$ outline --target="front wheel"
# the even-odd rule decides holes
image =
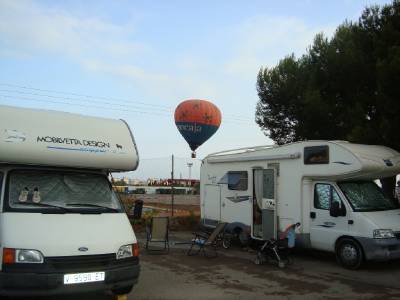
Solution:
[[[361,265],[363,261],[363,254],[362,250],[360,246],[356,241],[349,239],[344,239],[339,242],[339,243],[336,249],[336,255],[339,262],[340,262],[343,267],[354,270],[359,268]]]
[[[132,291],[133,287],[133,285],[129,286],[128,286],[120,288],[114,289],[112,290],[113,294],[118,296],[119,295],[124,295],[128,294]]]

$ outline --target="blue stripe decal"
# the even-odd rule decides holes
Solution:
[[[58,147],[51,146],[47,146],[48,149],[59,150],[77,151],[84,152],[102,153],[108,152],[105,150],[96,149],[84,148],[77,148],[79,149],[74,148]]]

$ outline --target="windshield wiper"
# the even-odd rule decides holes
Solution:
[[[43,203],[37,202],[39,203],[33,202],[24,202],[19,204],[24,205],[37,206],[42,207],[55,208],[63,211],[64,212],[69,212],[70,210],[66,208],[61,206],[53,205],[45,203]]]
[[[118,209],[106,206],[99,205],[86,203],[69,203],[65,205],[67,206],[71,206],[84,207],[90,207],[99,208],[114,212],[119,212],[119,210]]]

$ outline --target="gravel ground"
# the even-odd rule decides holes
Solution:
[[[128,296],[128,299],[157,299],[161,300],[174,299],[263,299],[267,298],[276,299],[341,299],[345,298],[358,299],[400,299],[400,260],[386,263],[368,263],[361,270],[355,271],[346,270],[337,265],[334,257],[329,254],[318,252],[303,252],[294,254],[294,264],[282,269],[272,264],[256,265],[252,262],[256,253],[242,250],[237,247],[226,250],[222,249],[217,258],[208,258],[200,256],[186,256],[187,245],[178,243],[184,241],[190,241],[191,234],[187,232],[171,233],[171,252],[165,255],[147,253],[143,248],[141,254],[141,264],[142,270],[138,284]],[[112,295],[102,294],[83,294],[79,295],[51,298],[34,298],[41,299],[79,300],[88,299],[105,300],[113,299]],[[139,239],[143,242],[144,234],[138,234]]]

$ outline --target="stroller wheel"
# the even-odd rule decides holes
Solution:
[[[265,259],[261,253],[259,252],[258,252],[256,257],[254,261],[255,264],[258,265],[262,265],[264,263]]]
[[[279,268],[285,268],[286,264],[284,262],[280,261],[278,264]]]
[[[286,258],[286,264],[288,265],[292,265],[293,263],[293,258],[289,256]]]
[[[231,247],[231,244],[232,242],[230,237],[224,237],[224,239],[222,241],[222,245],[224,249],[227,249]]]

